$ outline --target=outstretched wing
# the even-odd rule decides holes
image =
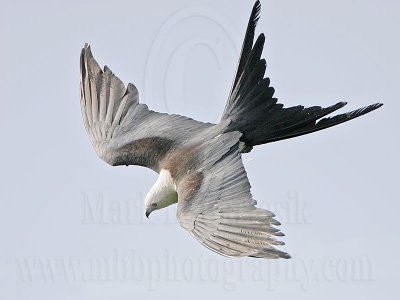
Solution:
[[[270,78],[264,78],[266,67],[266,60],[261,58],[265,40],[265,35],[261,33],[254,44],[255,30],[258,21],[261,8],[260,2],[256,1],[251,14],[246,33],[235,77],[228,101],[221,119],[232,119],[230,130],[240,130],[243,134],[242,140],[249,146],[253,146],[299,136],[334,126],[370,112],[383,105],[378,103],[350,112],[341,114],[331,117],[326,116],[348,104],[341,102],[326,108],[318,106],[306,108],[300,105],[294,107],[284,108],[274,96],[275,89],[270,86]]]
[[[253,199],[250,190],[250,185],[241,158],[238,141],[241,135],[236,132],[232,132],[215,138],[204,147],[205,151],[209,151],[212,155],[203,155],[207,158],[195,171],[190,170],[187,176],[178,183],[178,209],[177,216],[181,226],[188,230],[190,234],[208,248],[222,255],[230,257],[237,257],[248,256],[264,258],[291,258],[288,254],[273,247],[277,245],[284,245],[282,241],[277,241],[275,237],[284,235],[273,226],[281,224],[273,218],[275,216],[272,212],[256,207],[257,202]]]
[[[96,151],[100,158],[112,165],[139,165],[158,171],[159,163],[168,151],[195,134],[214,125],[203,123],[181,116],[155,112],[148,109],[146,105],[139,103],[139,95],[135,85],[129,84],[126,89],[121,80],[113,74],[106,65],[102,71],[92,54],[90,47],[86,44],[81,53],[80,65],[81,79],[81,107],[85,128]]]

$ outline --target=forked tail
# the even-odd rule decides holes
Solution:
[[[231,123],[227,130],[232,131],[237,130],[243,133],[242,140],[248,147],[272,142],[303,135],[331,127],[350,120],[370,112],[384,105],[378,103],[349,112],[330,117],[326,116],[348,104],[341,102],[325,108],[318,106],[306,108],[301,105],[284,109],[283,104],[279,104],[274,96],[275,89],[270,86],[270,78],[264,78],[266,67],[266,61],[261,56],[265,41],[265,36],[261,33],[253,45],[255,30],[259,17],[261,6],[258,0],[253,8],[248,25],[236,73],[230,95],[221,120],[231,119]]]

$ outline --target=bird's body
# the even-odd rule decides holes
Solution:
[[[93,57],[89,46],[85,46],[81,55],[81,104],[84,124],[98,156],[111,165],[137,165],[149,168],[159,173],[159,177],[147,195],[145,201],[146,214],[178,202],[177,217],[180,224],[205,246],[222,255],[232,257],[249,256],[267,258],[290,258],[288,254],[274,248],[283,244],[275,238],[284,235],[273,226],[280,225],[271,212],[256,207],[257,202],[251,197],[249,180],[241,160],[241,153],[249,152],[254,146],[303,135],[337,125],[377,109],[382,104],[375,104],[350,112],[330,117],[325,116],[347,105],[343,101],[326,108],[317,106],[308,108],[301,106],[285,108],[273,97],[274,91],[268,78],[264,78],[266,67],[265,60],[261,58],[265,38],[262,33],[253,45],[254,34],[260,11],[260,4],[257,0],[251,15],[231,92],[221,120],[218,124],[203,123],[183,116],[160,113],[152,111],[138,101],[138,91],[132,83],[126,87],[106,66],[102,71]]]

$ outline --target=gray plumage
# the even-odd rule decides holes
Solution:
[[[279,225],[272,212],[256,207],[257,202],[252,198],[249,181],[241,159],[241,152],[247,152],[257,145],[306,134],[342,123],[378,108],[382,104],[376,104],[351,112],[328,118],[328,114],[346,105],[341,102],[327,108],[317,107],[305,108],[301,106],[285,108],[273,97],[274,90],[270,85],[270,80],[264,77],[266,65],[261,56],[265,38],[262,34],[253,45],[255,30],[261,6],[258,0],[253,7],[232,89],[220,123],[216,124],[204,123],[182,116],[155,112],[139,102],[139,92],[133,84],[126,86],[106,67],[102,70],[92,55],[90,47],[86,44],[81,54],[81,107],[85,127],[98,156],[111,165],[140,165],[160,173],[159,180],[149,193],[146,208],[148,214],[153,210],[178,202],[177,217],[182,227],[208,248],[224,256],[235,257],[247,256],[267,258],[290,258],[288,254],[274,248],[284,243],[275,239],[283,234],[274,227]]]

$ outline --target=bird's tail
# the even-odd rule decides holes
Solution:
[[[349,112],[329,117],[325,116],[345,106],[345,101],[325,108],[317,106],[307,108],[300,106],[285,108],[274,97],[274,88],[270,86],[270,78],[264,78],[266,67],[266,61],[261,56],[265,41],[265,37],[262,33],[253,45],[255,30],[259,17],[261,6],[258,0],[253,8],[248,25],[236,73],[230,95],[221,120],[231,119],[231,123],[226,130],[231,131],[237,130],[243,133],[242,141],[249,147],[290,138],[325,129],[353,119],[370,112],[382,106],[380,103],[375,104]]]

